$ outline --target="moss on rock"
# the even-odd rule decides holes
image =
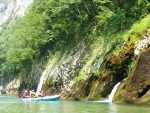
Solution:
[[[134,50],[132,45],[126,45],[125,49],[121,50],[117,56],[110,52],[107,54],[100,68],[99,69],[100,74],[99,76],[95,76],[94,74],[87,79],[80,82],[74,86],[72,88],[70,91],[66,91],[62,93],[62,94],[65,99],[78,100],[99,100],[105,98],[110,94],[112,89],[115,85],[118,82],[124,79],[128,75],[127,73],[128,67],[131,62],[134,55],[133,49]]]
[[[148,96],[147,100],[146,98],[149,93],[148,94],[150,87],[150,68],[149,70],[150,62],[150,49],[148,49],[144,51],[139,55],[137,62],[137,63],[129,78],[128,77],[126,84],[125,83],[126,88],[125,86],[124,102],[131,103],[140,103],[140,102],[142,103],[150,101]]]
[[[113,101],[115,103],[123,103],[124,101],[125,85],[126,79],[124,79],[119,86],[114,96]]]

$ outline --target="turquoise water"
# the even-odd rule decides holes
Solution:
[[[41,102],[33,102],[25,101],[27,102],[22,101],[15,96],[4,95],[0,95],[0,113],[150,113],[150,107],[148,106],[131,105],[127,104],[104,104],[96,102],[85,102],[67,101],[59,101]]]

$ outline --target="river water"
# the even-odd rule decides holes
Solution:
[[[107,104],[108,103],[90,102],[86,102],[68,101],[60,101],[39,102],[29,102],[22,101],[16,96],[4,95],[0,95],[0,113],[150,113],[150,107],[148,106],[133,105],[125,104],[115,104],[111,103]]]

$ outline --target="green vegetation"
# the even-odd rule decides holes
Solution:
[[[130,28],[135,22],[145,18],[144,23],[146,20],[147,24],[143,23],[139,26],[143,26],[141,32],[145,31],[149,26],[149,4],[148,0],[132,0],[130,1],[126,0],[122,1],[114,0],[41,0],[34,0],[33,4],[31,8],[25,16],[17,20],[10,26],[6,26],[4,31],[0,36],[0,72],[4,78],[10,78],[6,80],[10,80],[16,76],[21,76],[29,78],[37,75],[32,74],[34,64],[44,58],[47,59],[52,56],[57,52],[68,48],[72,50],[79,41],[84,40],[89,42],[95,40],[105,40],[102,44],[103,48],[108,48],[112,49],[123,42],[124,38],[122,34],[130,29]],[[136,24],[131,31],[127,32],[127,34],[131,34],[133,32],[137,29]],[[94,50],[93,56],[91,56],[93,60],[98,52],[98,50]],[[88,61],[91,63],[93,61]]]
[[[132,35],[130,34],[138,33],[136,34],[142,35],[149,27],[150,29],[150,15],[147,15],[147,16],[139,21],[138,21],[134,24],[132,26],[130,30],[125,33],[124,32],[123,38],[126,39]]]
[[[46,81],[43,86],[44,88],[47,87],[51,87],[53,84],[53,80],[51,78],[47,78]]]

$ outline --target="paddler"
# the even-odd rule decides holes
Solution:
[[[37,97],[35,92],[33,91],[35,90],[30,90],[30,98],[36,98]]]

